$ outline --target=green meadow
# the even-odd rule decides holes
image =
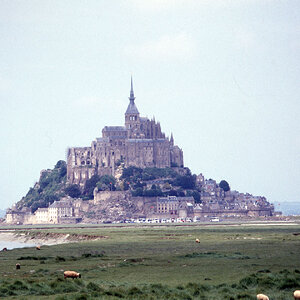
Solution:
[[[101,237],[97,240],[42,247],[40,251],[33,248],[16,249],[0,253],[0,297],[7,297],[11,299],[162,299],[207,299],[215,300],[256,299],[257,292],[267,294],[270,299],[286,300],[293,299],[292,293],[296,289],[300,289],[300,225],[278,226],[224,226],[216,225],[206,226],[200,225],[186,226],[139,226],[101,226],[93,228],[83,228],[69,227],[65,228],[31,229],[28,233],[33,237],[49,236],[56,233],[69,234],[74,238],[84,236]],[[81,273],[82,279],[64,279],[63,274],[64,270],[73,270]],[[21,264],[21,269],[16,271],[15,264]],[[197,237],[201,243],[194,242]]]

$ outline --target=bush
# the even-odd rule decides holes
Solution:
[[[99,286],[96,284],[92,282],[91,282],[86,286],[88,290],[92,291],[96,291],[100,292],[104,290]]]
[[[114,177],[113,176],[105,175],[101,177],[100,178],[96,185],[97,185],[98,190],[116,190],[115,183],[116,181]]]
[[[96,186],[97,186],[97,182],[99,182],[100,178],[101,177],[97,175],[93,175],[91,178],[86,181],[83,193],[86,196],[90,199],[94,198],[93,197],[93,192]]]
[[[221,188],[226,192],[230,190],[230,187],[227,181],[223,180],[219,183],[220,188]]]
[[[73,198],[76,198],[80,196],[81,194],[81,192],[79,186],[75,184],[73,184],[65,188],[65,190],[66,194]]]
[[[194,175],[183,175],[185,176],[178,175],[175,180],[174,179],[173,185],[182,187],[184,189],[194,189],[196,180],[196,176]]]

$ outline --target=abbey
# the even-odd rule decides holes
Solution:
[[[122,163],[124,167],[133,166],[142,168],[151,167],[163,168],[168,167],[183,167],[183,152],[178,146],[174,145],[173,135],[169,138],[165,136],[161,129],[160,123],[145,117],[141,117],[136,105],[132,81],[131,77],[131,87],[129,100],[129,104],[125,113],[125,126],[105,126],[102,130],[102,137],[91,142],[91,147],[79,147],[69,148],[67,152],[67,176],[69,184],[77,184],[83,187],[87,179],[91,178],[94,174],[103,175],[115,175],[117,167]]]

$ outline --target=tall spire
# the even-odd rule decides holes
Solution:
[[[133,102],[134,104],[135,97],[134,96],[133,85],[132,74],[131,77],[131,84],[130,97],[129,98],[130,102]]]
[[[133,88],[133,84],[132,75],[131,77],[131,85],[130,96],[129,98],[130,102],[126,111],[125,114],[139,114],[139,113],[134,101],[135,99]]]
[[[171,133],[170,142],[172,146],[174,146],[174,142],[173,133]]]

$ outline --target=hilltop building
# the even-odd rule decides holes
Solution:
[[[94,175],[112,175],[118,179],[122,175],[123,167],[135,166],[143,169],[148,167],[155,168],[161,168],[172,167],[177,175],[168,177],[162,175],[155,178],[142,178],[139,184],[143,186],[143,191],[160,190],[162,196],[156,197],[145,193],[139,194],[130,193],[134,190],[102,190],[95,187],[93,200],[74,199],[68,196],[52,203],[47,207],[39,207],[33,214],[28,206],[19,209],[15,206],[7,210],[6,219],[6,224],[66,224],[82,222],[90,223],[107,222],[124,222],[130,220],[142,220],[151,219],[155,222],[175,221],[208,220],[224,220],[234,218],[268,218],[281,215],[274,211],[274,206],[263,197],[229,190],[225,192],[214,179],[206,179],[202,173],[195,177],[195,186],[193,190],[185,189],[177,180],[190,174],[189,169],[183,167],[183,151],[174,144],[173,134],[169,139],[161,130],[160,123],[141,116],[136,106],[132,80],[128,107],[125,113],[125,121],[124,126],[105,126],[102,130],[102,137],[92,141],[90,147],[74,147],[68,149],[67,160],[67,184],[76,184],[83,188],[87,180]],[[41,173],[40,183],[36,183],[33,190],[39,193],[41,178],[53,171],[44,169]]]
[[[67,176],[69,184],[77,184],[83,187],[86,181],[94,175],[115,175],[116,167],[123,162],[125,167],[134,166],[141,168],[152,167],[162,168],[169,167],[183,167],[183,152],[178,146],[174,145],[174,139],[172,133],[170,138],[166,137],[162,130],[159,122],[156,122],[154,118],[151,120],[145,117],[141,117],[136,105],[133,88],[132,77],[131,80],[131,87],[129,100],[129,104],[125,113],[125,126],[105,126],[102,130],[102,137],[92,142],[90,147],[74,147],[68,149],[67,158]]]

